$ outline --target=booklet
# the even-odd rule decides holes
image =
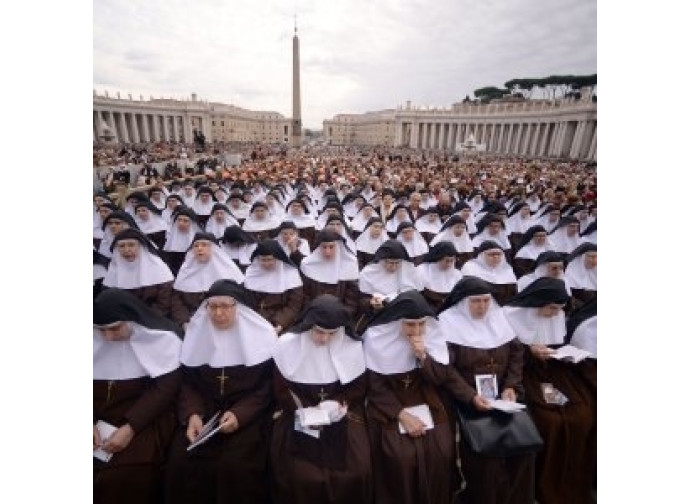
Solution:
[[[565,405],[569,400],[566,396],[551,383],[541,383],[541,386],[545,402],[548,404]]]
[[[421,404],[421,405],[405,408],[404,410],[420,419],[425,425],[424,430],[429,430],[434,428],[434,423],[431,414],[430,410],[427,404]],[[402,424],[399,421],[399,432],[402,434],[406,434],[407,432]]]
[[[220,424],[220,411],[219,411],[211,417],[202,427],[199,433],[194,441],[187,447],[187,451],[190,451],[200,445],[207,441],[220,430],[222,424]]]
[[[578,363],[586,358],[591,356],[591,353],[585,350],[580,349],[571,345],[566,345],[557,349],[554,353],[549,356],[552,358],[567,361],[575,363]]]
[[[96,428],[98,431],[102,442],[112,435],[118,428],[106,422],[99,420],[96,425]],[[93,451],[93,456],[100,460],[104,462],[108,462],[114,454],[105,451],[99,447]]]
[[[505,412],[509,413],[513,413],[525,409],[526,405],[520,403],[498,399],[488,401],[492,408]]]

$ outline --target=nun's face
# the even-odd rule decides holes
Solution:
[[[128,340],[131,336],[132,332],[132,326],[127,322],[123,321],[106,327],[99,327],[98,330],[103,340],[111,342]]]
[[[185,186],[184,189],[184,194],[188,197],[190,197],[194,195],[194,190],[193,186]]]
[[[325,228],[333,231],[339,234],[343,233],[342,232],[343,227],[341,222],[339,221],[331,221]]]
[[[542,232],[538,232],[533,235],[533,239],[534,245],[541,246],[542,246],[546,243],[547,235],[546,233]]]
[[[265,219],[267,214],[267,210],[266,208],[262,206],[257,206],[252,213],[252,216],[257,220],[263,220]]]
[[[409,216],[406,210],[402,209],[400,209],[396,212],[395,216],[398,221],[405,221],[409,220]]]
[[[555,278],[559,278],[564,270],[563,263],[559,262],[552,262],[547,264],[546,272],[548,277]]]
[[[491,301],[491,294],[486,294],[484,295],[470,296],[468,299],[468,307],[470,315],[473,319],[483,319],[486,315],[489,309]]]
[[[224,191],[220,190],[216,190],[214,193],[215,196],[218,201],[225,201],[226,199],[226,195]]]
[[[319,246],[319,248],[322,259],[329,261],[334,259],[336,255],[336,250],[337,244],[334,242],[322,242]]]
[[[566,226],[566,232],[567,236],[571,237],[577,235],[579,232],[579,224],[577,223],[571,223]]]
[[[329,343],[330,341],[336,333],[338,329],[325,329],[317,326],[313,326],[311,330],[311,338],[315,345],[319,346],[323,346]]]
[[[402,259],[387,258],[383,260],[383,262],[385,271],[389,273],[394,273],[400,269],[402,263]]]
[[[373,211],[372,207],[366,206],[362,211],[362,213],[365,218],[368,219],[373,215]]]
[[[108,221],[108,227],[111,233],[114,235],[125,229],[129,228],[128,222],[115,218]]]
[[[99,207],[102,205],[106,202],[106,199],[101,196],[98,196],[94,197],[94,204],[97,206],[95,207]]]
[[[438,214],[430,213],[432,214],[428,214],[427,219],[429,223],[433,223],[437,222],[439,218]]]
[[[414,229],[412,228],[404,228],[406,229],[402,230],[401,234],[403,241],[408,242],[409,242],[413,241],[414,237]]]
[[[468,220],[471,214],[471,209],[469,208],[463,208],[460,212],[460,216],[466,221]]]
[[[495,221],[490,223],[489,223],[488,227],[489,235],[490,235],[494,236],[499,234],[502,228],[500,222]]]
[[[167,201],[166,206],[168,209],[173,210],[181,203],[175,198],[172,198]]]
[[[584,265],[586,269],[592,269],[597,267],[597,252],[595,251],[589,251],[584,254]]]
[[[454,267],[455,265],[456,257],[454,256],[446,256],[439,260],[437,263],[440,270],[448,270]]]
[[[297,231],[293,229],[289,228],[287,228],[282,230],[281,229],[280,234],[281,238],[284,243],[288,243],[289,242],[297,237]]]
[[[140,247],[141,245],[139,241],[134,239],[126,239],[117,241],[117,249],[123,259],[129,262],[134,262],[140,253]]]
[[[549,213],[549,222],[552,223],[557,222],[560,218],[560,212],[558,211],[553,211]]]
[[[262,255],[258,256],[259,264],[262,269],[266,271],[272,271],[276,269],[277,260],[274,256],[270,255]]]
[[[209,314],[209,318],[213,326],[217,329],[228,329],[233,325],[236,319],[237,307],[237,301],[229,296],[215,296],[207,300],[207,309]]]
[[[112,209],[109,208],[105,206],[101,206],[98,208],[98,212],[102,220],[112,213]]]
[[[200,201],[205,204],[208,204],[211,200],[211,195],[205,192],[200,195]]]
[[[175,221],[176,226],[178,231],[185,233],[189,232],[192,226],[192,222],[190,218],[184,215],[179,215]]]
[[[453,235],[457,237],[460,237],[465,232],[466,226],[460,223],[459,223],[452,226]]]
[[[503,256],[503,251],[496,249],[489,249],[483,253],[485,260],[486,264],[491,268],[496,267],[500,264]]]
[[[298,216],[302,216],[303,214],[303,209],[301,205],[299,204],[294,204],[290,206],[290,211],[291,215]]]
[[[426,318],[413,320],[407,319],[403,320],[401,325],[402,329],[403,336],[409,339],[415,337],[424,336],[426,327]]]
[[[369,227],[369,236],[372,238],[378,238],[382,235],[383,226],[381,223],[377,222],[372,224]]]
[[[145,207],[140,207],[136,209],[136,214],[140,219],[144,221],[148,221],[150,215],[149,210]]]
[[[525,206],[520,209],[520,214],[522,218],[526,218],[529,217],[530,213],[530,209],[529,206]]]
[[[540,317],[550,318],[559,314],[562,310],[563,306],[555,303],[550,303],[550,304],[537,308],[537,312]]]
[[[198,240],[192,244],[192,248],[194,256],[199,262],[204,263],[208,262],[211,258],[212,254],[212,242],[205,240]]]
[[[213,216],[217,223],[224,223],[226,214],[227,213],[223,210],[217,210],[213,212]]]

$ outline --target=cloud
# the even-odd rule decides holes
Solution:
[[[202,98],[259,110],[272,110],[291,116],[293,15],[296,7],[299,25],[303,124],[320,129],[322,121],[338,113],[393,108],[410,98],[415,104],[449,106],[482,85],[502,86],[509,79],[521,77],[543,77],[557,73],[584,74],[596,73],[596,0],[552,0],[496,1],[438,0],[433,2],[405,0],[353,0],[345,2],[299,1],[202,0],[195,2],[179,0],[100,0],[94,3],[94,88],[156,96],[188,96],[194,91]]]

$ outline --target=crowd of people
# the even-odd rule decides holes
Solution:
[[[193,172],[144,173],[146,185],[121,181],[129,190],[112,193],[97,190],[93,195],[94,335],[94,451],[113,457],[94,457],[95,502],[400,503],[591,503],[596,482],[596,167],[573,162],[372,148],[244,146],[240,166],[227,166],[217,145],[199,153],[186,146],[151,144],[117,150],[93,149],[100,166],[134,163],[189,161]],[[502,402],[524,404],[543,441],[542,449],[498,456],[479,453],[466,442],[458,423],[461,414],[494,415]],[[580,359],[560,359],[564,349],[581,350]]]

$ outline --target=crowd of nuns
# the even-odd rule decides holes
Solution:
[[[568,194],[544,177],[536,184],[513,183],[493,192],[471,179],[459,190],[457,180],[406,185],[382,170],[369,177],[344,177],[327,169],[319,175],[307,170],[280,177],[175,181],[131,194],[116,204],[105,193],[94,194],[93,417],[93,496],[96,503],[264,503],[423,504],[478,503],[571,504],[592,503],[596,485],[596,199],[584,198],[580,187]],[[524,404],[544,443],[538,451],[490,457],[474,451],[462,436],[457,415],[461,409],[487,414],[497,399]],[[585,351],[579,362],[556,358],[564,345]]]

